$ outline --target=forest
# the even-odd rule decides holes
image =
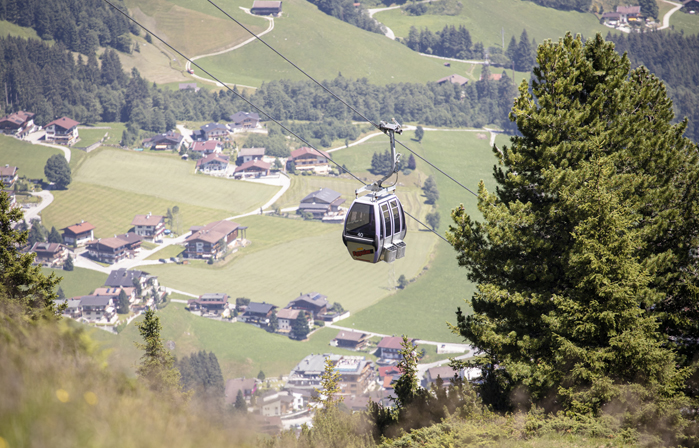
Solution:
[[[352,0],[308,0],[314,4],[323,12],[334,17],[365,30],[376,33],[383,34],[382,25],[368,14],[367,10],[360,6],[356,6]]]
[[[146,131],[156,133],[175,128],[176,121],[224,121],[232,114],[240,110],[249,110],[250,106],[231,91],[209,92],[202,88],[199,92],[166,90],[144,79],[135,68],[128,76],[124,71],[115,50],[108,49],[101,57],[101,61],[93,54],[75,59],[65,46],[59,43],[52,46],[40,41],[9,37],[0,39],[0,80],[7,88],[7,96],[0,96],[0,110],[6,113],[18,110],[28,110],[37,114],[35,121],[42,126],[58,116],[68,116],[84,124],[99,122],[128,122],[130,132]],[[449,83],[439,85],[435,83],[422,84],[406,83],[379,86],[371,84],[365,79],[353,80],[339,75],[335,80],[325,82],[328,87],[374,121],[393,116],[400,122],[417,122],[428,125],[457,127],[470,126],[478,127],[490,123],[508,125],[507,115],[516,92],[512,81],[505,74],[500,81],[484,80],[462,87]],[[325,119],[344,121],[361,119],[315,84],[303,81],[273,81],[262,85],[249,100],[278,120],[320,121],[298,129],[302,132],[316,135],[318,128],[332,128],[336,133],[324,132],[330,138],[350,138],[355,134],[344,125],[319,122]]]

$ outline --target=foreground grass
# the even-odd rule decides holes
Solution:
[[[221,322],[195,316],[184,309],[185,304],[171,303],[158,313],[163,327],[161,335],[164,341],[173,341],[175,345],[174,354],[179,358],[200,350],[212,351],[216,354],[222,369],[224,380],[241,376],[254,377],[262,369],[268,378],[287,374],[303,358],[312,353],[335,353],[355,356],[356,352],[335,348],[328,344],[337,334],[337,330],[323,328],[314,333],[307,342],[294,341],[283,335],[272,334],[248,324]],[[115,368],[133,372],[133,366],[137,363],[141,353],[133,344],[141,339],[133,322],[118,335],[96,330],[90,336],[100,342],[103,348],[111,350],[109,362]],[[366,355],[371,359],[375,359],[372,355]]]
[[[18,175],[33,179],[44,179],[44,168],[48,159],[55,154],[63,154],[61,150],[54,148],[39,145],[35,145],[12,137],[0,134],[0,165],[8,164],[19,168]]]
[[[388,39],[382,35],[365,31],[327,15],[305,0],[290,0],[283,3],[283,17],[275,20],[275,29],[263,39],[316,79],[334,79],[340,71],[344,77],[359,78],[366,77],[370,82],[382,85],[394,82],[420,82],[435,81],[450,74],[452,69],[444,66],[440,60],[420,56],[400,43]],[[301,73],[258,42],[253,42],[235,51],[200,60],[201,65],[224,81],[256,86],[274,79],[287,79],[298,80],[307,79]]]
[[[67,271],[60,269],[54,269],[42,268],[42,272],[45,274],[55,273],[55,275],[62,278],[60,286],[63,290],[66,297],[67,298],[89,294],[97,288],[102,286],[107,279],[107,275],[103,273],[91,270],[76,267],[73,271]]]
[[[458,16],[435,15],[409,16],[399,9],[377,13],[374,17],[393,30],[396,36],[407,37],[410,27],[422,28],[427,27],[433,32],[440,31],[447,25],[458,27],[463,24],[469,31],[473,42],[482,42],[486,48],[490,46],[502,46],[502,29],[505,33],[505,49],[513,35],[519,40],[522,30],[526,28],[529,38],[541,43],[546,39],[556,40],[568,31],[590,37],[599,32],[606,35],[610,28],[602,26],[593,14],[570,11],[562,11],[537,5],[532,2],[526,2],[515,0],[462,0],[463,8]]]

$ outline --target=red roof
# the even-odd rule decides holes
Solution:
[[[199,240],[211,243],[215,243],[217,242],[239,228],[239,224],[232,221],[224,220],[213,222],[193,232],[185,241],[186,243]]]
[[[295,159],[308,154],[311,154],[315,156],[323,156],[327,158],[331,158],[329,154],[323,151],[311,148],[305,147],[301,147],[291,152],[291,159]]]
[[[52,121],[44,127],[48,127],[54,125],[55,125],[62,128],[67,130],[72,128],[78,125],[80,123],[76,121],[66,117],[62,117],[62,118]]]
[[[164,221],[164,217],[157,215],[151,215],[150,213],[147,215],[136,215],[132,221],[131,225],[140,226],[155,226],[160,223]]]
[[[216,153],[212,153],[198,160],[196,166],[199,167],[213,161],[217,161],[223,164],[229,164],[229,157]]]
[[[94,226],[88,222],[84,222],[73,225],[60,230],[66,230],[74,234],[79,234],[83,233],[88,232],[95,229],[95,226]]]
[[[8,121],[20,126],[29,120],[33,118],[35,114],[29,112],[19,111],[14,113],[13,113],[2,118],[0,118],[0,122]]]
[[[215,151],[216,148],[221,145],[220,142],[213,140],[207,140],[209,141],[199,142],[195,142],[192,148],[192,151]]]
[[[6,165],[4,167],[0,165],[0,176],[14,176],[17,172],[18,168],[14,166]]]
[[[236,168],[234,172],[236,173],[245,171],[249,169],[262,170],[268,170],[271,168],[271,164],[258,159],[244,163]]]

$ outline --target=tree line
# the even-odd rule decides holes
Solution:
[[[381,24],[370,16],[367,10],[359,6],[355,6],[354,0],[308,0],[314,4],[323,12],[334,17],[351,24],[360,28],[374,33],[383,34],[383,28]]]
[[[99,122],[125,122],[133,140],[140,130],[158,134],[174,127],[177,121],[225,121],[233,113],[251,108],[233,92],[223,91],[211,93],[202,88],[199,92],[166,90],[144,79],[135,68],[129,74],[125,73],[116,50],[107,49],[98,59],[95,54],[75,58],[62,43],[51,46],[38,40],[8,37],[0,39],[0,82],[7,87],[7,95],[0,95],[0,109],[6,113],[18,110],[35,112],[37,124],[44,125],[59,116],[67,116],[84,124]],[[400,122],[412,121],[435,126],[464,127],[479,127],[488,123],[508,125],[507,117],[516,91],[512,82],[507,76],[496,82],[488,79],[467,85],[402,83],[382,86],[370,84],[367,79],[350,79],[340,76],[324,84],[376,122],[387,117],[394,117]],[[253,95],[242,95],[279,120],[319,121],[332,118],[345,124],[338,126],[332,121],[305,126],[310,134],[320,127],[327,139],[344,135],[349,139],[355,131],[347,127],[346,121],[363,119],[310,81],[295,81],[281,80],[263,84]]]
[[[131,51],[131,34],[139,35],[139,28],[125,17],[101,0],[54,0],[50,2],[39,0],[5,0],[0,3],[0,19],[22,26],[35,29],[40,38],[44,40],[52,40],[62,43],[72,51],[88,55],[93,53],[101,47],[111,47],[127,52]],[[113,1],[120,9],[127,11],[122,0]]]

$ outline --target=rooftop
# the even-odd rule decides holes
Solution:
[[[44,127],[47,128],[53,125],[55,125],[62,128],[67,130],[72,128],[78,125],[80,123],[76,121],[66,117],[61,118],[53,121],[49,123]]]
[[[132,221],[131,225],[140,226],[155,226],[160,223],[164,221],[164,217],[159,215],[152,215],[150,212],[146,215],[136,215]]]

